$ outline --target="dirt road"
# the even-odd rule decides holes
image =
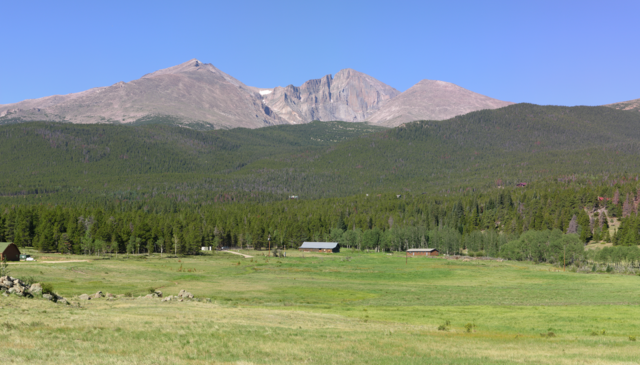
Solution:
[[[247,255],[237,252],[225,250],[224,250],[221,252],[226,252],[234,254],[243,256],[245,258],[251,258],[254,256]]]
[[[70,263],[83,262],[87,262],[90,260],[63,260],[59,261],[31,261],[23,262],[10,262],[6,264],[15,264],[34,263]]]

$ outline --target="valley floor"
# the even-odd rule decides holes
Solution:
[[[404,255],[347,253],[305,256],[293,251],[288,258],[269,258],[256,251],[241,251],[255,257],[249,258],[223,253],[178,258],[112,258],[60,264],[23,263],[10,266],[12,276],[51,283],[57,292],[72,300],[70,307],[41,300],[0,296],[0,333],[3,339],[0,356],[7,363],[51,363],[116,364],[187,363],[282,364],[287,363],[358,364],[636,364],[640,358],[640,343],[632,340],[640,334],[640,293],[637,289],[640,277],[609,274],[582,274],[563,272],[552,266],[512,262],[455,262],[434,258],[411,258],[406,265]],[[211,298],[211,303],[200,301],[170,302],[141,298],[151,288],[162,290],[168,296],[186,288],[198,298]],[[81,301],[74,297],[99,291],[117,294],[131,293],[133,297]],[[82,256],[49,255],[48,260],[87,259]]]

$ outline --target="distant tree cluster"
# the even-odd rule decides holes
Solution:
[[[526,188],[497,188],[483,192],[469,191],[447,197],[432,198],[426,195],[406,195],[399,198],[395,194],[312,200],[287,200],[267,203],[251,202],[222,202],[210,204],[138,204],[123,202],[109,204],[61,205],[13,205],[0,208],[0,240],[12,241],[21,246],[31,246],[43,251],[89,254],[175,252],[182,254],[197,254],[202,246],[266,247],[269,235],[277,248],[297,248],[304,240],[340,242],[346,249],[387,251],[403,251],[409,248],[437,248],[444,254],[466,253],[540,262],[558,262],[569,257],[574,261],[585,242],[593,241],[612,241],[615,245],[634,246],[640,242],[640,219],[637,214],[638,200],[638,184],[634,179],[624,178],[610,184],[602,178],[600,185],[570,180],[537,185],[532,183]],[[614,217],[621,220],[620,229],[610,236],[609,224]],[[615,199],[622,194],[626,199]]]

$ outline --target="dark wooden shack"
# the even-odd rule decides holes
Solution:
[[[433,248],[416,248],[414,249],[408,249],[407,251],[407,255],[412,256],[439,256],[439,252],[437,249]]]
[[[14,243],[4,242],[0,242],[0,260],[13,261],[19,261],[20,257],[20,252],[18,248]]]
[[[335,242],[305,242],[300,246],[299,250],[303,252],[315,252],[332,253],[336,253],[340,251],[340,247],[339,243]]]

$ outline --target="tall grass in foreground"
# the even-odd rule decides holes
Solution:
[[[167,259],[112,259],[56,264],[20,264],[11,266],[13,276],[28,276],[51,283],[65,297],[102,290],[120,294],[129,291],[138,297],[153,287],[172,295],[184,287],[199,297],[211,297],[214,302],[164,302],[143,298],[98,299],[67,307],[44,301],[0,296],[0,334],[3,339],[0,358],[17,363],[147,364],[168,363],[194,363],[286,364],[297,363],[342,364],[576,364],[605,364],[636,363],[640,355],[640,344],[630,339],[640,335],[640,297],[637,291],[638,276],[564,273],[550,266],[508,262],[450,262],[439,259],[410,259],[377,254],[345,254],[282,258],[254,257],[249,259],[228,255]],[[341,259],[347,255],[353,256],[350,261]]]

